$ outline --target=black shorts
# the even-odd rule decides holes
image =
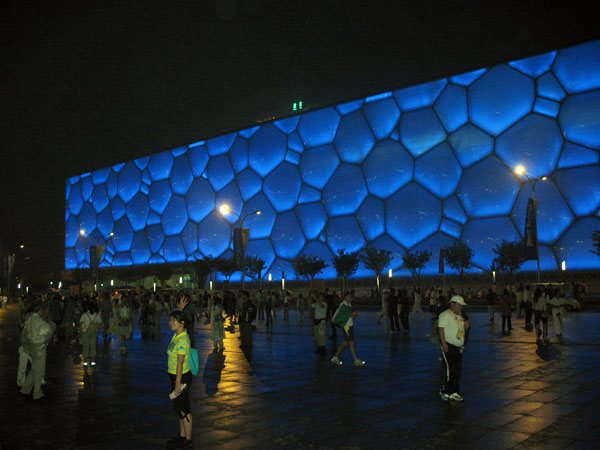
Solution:
[[[354,340],[354,327],[352,326],[350,326],[347,332],[343,327],[342,330],[344,334],[344,341],[349,342],[353,342]]]
[[[181,383],[187,385],[186,389],[183,390],[179,396],[172,400],[173,406],[176,413],[179,419],[183,418],[187,415],[191,413],[191,410],[189,400],[189,390],[191,386],[193,378],[191,371],[187,371],[189,372],[182,374]],[[175,385],[176,375],[168,373],[171,380],[171,391],[174,391]]]

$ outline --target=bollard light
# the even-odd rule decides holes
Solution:
[[[565,271],[566,269],[566,261],[563,260],[561,264],[562,271]]]
[[[153,282],[153,291],[156,292],[156,282]]]
[[[58,286],[59,289],[61,289],[62,285],[62,281],[59,281]]]
[[[493,278],[493,282],[495,285],[496,281],[496,271],[494,271],[496,270],[492,271]]]
[[[210,291],[214,290],[213,289],[213,282],[214,281],[210,280],[209,285]]]
[[[392,269],[389,269],[388,273],[388,277],[391,278],[392,278],[393,274]]]
[[[270,272],[268,275],[268,281],[271,282],[272,280],[272,275]]]

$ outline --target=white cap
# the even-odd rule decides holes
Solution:
[[[455,302],[463,306],[467,306],[462,296],[456,295],[454,295],[450,300],[450,302]]]

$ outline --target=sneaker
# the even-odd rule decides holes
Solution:
[[[332,357],[331,361],[332,363],[337,365],[340,366],[342,365],[342,363],[339,358],[334,356],[335,357]]]
[[[185,437],[178,435],[176,437],[171,439],[167,441],[167,446],[168,444],[169,448],[180,448],[179,446],[185,442],[183,441],[186,441]]]
[[[92,365],[90,366],[95,366],[96,364],[95,360],[94,362],[93,360],[90,364]]]
[[[83,361],[83,366],[88,366],[88,362],[86,360],[84,363]]]
[[[449,399],[451,400],[460,402],[464,400],[462,396],[458,393],[456,392],[454,393],[449,395]]]
[[[179,445],[178,443],[177,449],[193,449],[193,442],[192,440],[188,440],[184,438],[182,442]]]
[[[355,366],[360,367],[365,365],[365,361],[357,360],[355,360],[354,363]]]
[[[445,401],[449,401],[450,397],[449,395],[445,393],[441,390],[439,392],[441,399]]]

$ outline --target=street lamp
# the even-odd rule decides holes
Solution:
[[[104,251],[104,246],[94,246],[94,250],[96,258],[93,261],[92,254],[92,247],[89,247],[90,255],[90,268],[95,275],[95,281],[94,290],[97,291],[99,282],[99,272],[98,268],[100,259]],[[79,233],[85,242],[84,253],[87,253],[87,238],[90,234],[84,229],[80,229]],[[110,239],[114,236],[114,232],[111,232],[103,236],[104,239]]]

